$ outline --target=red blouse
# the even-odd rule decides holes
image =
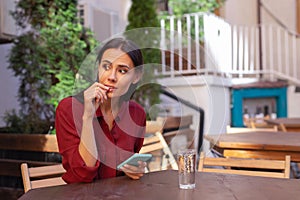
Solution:
[[[80,137],[82,126],[82,119],[84,107],[83,103],[79,102],[75,97],[67,97],[60,102],[56,110],[56,117],[55,124],[58,143],[59,151],[62,156],[62,163],[67,172],[62,177],[67,183],[82,182],[91,182],[95,179],[100,179],[118,176],[124,174],[120,171],[116,170],[117,165],[129,157],[135,152],[139,152],[143,144],[143,140],[145,132],[146,116],[144,109],[138,104],[132,101],[126,102],[123,103],[120,110],[113,123],[111,131],[103,118],[100,108],[97,111],[93,123],[94,132],[99,156],[95,166],[91,167],[86,166],[85,163],[79,153],[78,149],[80,141]]]

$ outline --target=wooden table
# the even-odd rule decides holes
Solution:
[[[205,138],[210,141],[211,145],[214,145],[214,148],[225,156],[228,157],[254,158],[273,159],[281,160],[285,158],[285,155],[291,155],[291,161],[300,162],[300,133],[296,134],[289,133],[283,132],[272,132],[254,131],[252,132],[238,133],[232,134],[210,135],[206,135]]]
[[[111,199],[134,200],[157,200],[161,199],[166,200],[190,200],[194,199],[209,200],[242,200],[265,199],[279,200],[286,199],[298,199],[300,196],[300,180],[294,179],[267,178],[263,177],[254,177],[248,176],[198,172],[196,174],[196,188],[192,190],[187,190],[179,189],[178,184],[178,172],[171,170],[165,171],[155,172],[147,174],[139,180],[132,180],[127,177],[120,177],[102,180],[86,184],[82,183],[36,189],[31,190],[22,196],[20,200],[29,200],[41,199],[45,200],[92,199]]]
[[[265,121],[269,124],[273,125],[277,125],[280,129],[286,132],[300,132],[300,118],[279,118],[275,119],[266,119]]]

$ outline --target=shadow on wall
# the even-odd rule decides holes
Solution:
[[[18,87],[19,89],[19,83],[18,79],[14,76],[12,71],[6,68],[8,67],[7,57],[10,51],[12,44],[2,44],[4,45],[0,45],[0,77],[1,75],[0,82],[0,90],[1,94],[0,103],[0,127],[2,127],[6,125],[4,121],[3,122],[3,117],[6,111],[11,111],[9,110],[15,109],[17,112],[19,109],[19,105],[17,97]]]

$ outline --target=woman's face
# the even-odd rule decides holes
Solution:
[[[135,67],[130,57],[126,53],[119,49],[107,49],[104,53],[100,62],[98,70],[99,76],[99,82],[111,88],[107,92],[107,97],[110,98],[124,95],[128,90],[130,85],[138,82],[140,78],[139,73],[135,72]]]

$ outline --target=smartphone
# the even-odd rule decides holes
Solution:
[[[148,162],[146,161],[148,161],[152,158],[152,154],[140,154],[136,153],[134,154],[126,160],[117,166],[118,171],[122,166],[124,166],[126,164],[136,166],[140,165],[138,163],[138,161]]]

